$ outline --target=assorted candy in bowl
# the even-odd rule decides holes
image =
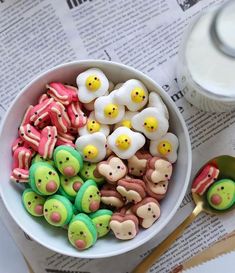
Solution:
[[[141,80],[134,78],[114,82],[101,68],[89,67],[74,75],[70,83],[62,81],[43,81],[41,94],[27,105],[18,127],[18,133],[11,145],[12,152],[10,182],[9,187],[14,187],[21,196],[23,207],[27,213],[33,217],[37,224],[40,220],[44,229],[48,229],[50,233],[59,229],[70,244],[77,250],[87,249],[104,239],[113,242],[135,240],[141,233],[150,228],[161,219],[163,201],[168,198],[168,189],[176,182],[172,180],[177,162],[177,158],[180,141],[172,124],[168,108],[158,93],[149,89]],[[191,166],[186,163],[187,175]],[[136,246],[143,243],[142,239]]]

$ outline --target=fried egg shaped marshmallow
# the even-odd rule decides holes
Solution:
[[[149,146],[150,152],[153,156],[157,156],[165,158],[170,162],[173,163],[177,160],[177,151],[179,144],[178,138],[173,134],[171,133],[167,133],[167,134],[161,137],[160,139],[156,140],[152,140],[150,143],[150,148]]]
[[[81,136],[89,134],[93,134],[94,133],[99,132],[103,133],[106,137],[109,135],[110,131],[110,129],[108,125],[102,124],[96,120],[94,112],[91,112],[88,118],[86,125],[82,127],[78,130],[79,135]]]
[[[106,155],[106,138],[104,134],[99,132],[96,133],[82,136],[77,138],[76,142],[75,143],[76,149],[82,154],[84,161],[92,162],[95,163],[100,161],[104,159]]]
[[[161,98],[160,95],[155,92],[150,92],[149,96],[149,100],[148,107],[153,107],[157,109],[164,114],[165,118],[169,120],[169,113],[167,108],[165,104]]]
[[[81,73],[77,76],[77,80],[76,80],[78,88],[78,97],[80,101],[84,103],[88,103],[97,98],[98,97],[102,96],[108,91],[109,87],[109,82],[107,78],[103,72],[100,69],[96,68],[91,68]]]
[[[116,90],[115,95],[115,100],[118,104],[123,105],[124,105],[131,111],[137,111],[141,109],[147,104],[148,98],[148,93],[147,89],[140,81],[135,79],[131,79],[131,80],[126,81],[120,88]]]
[[[125,112],[125,108],[124,106],[119,104],[114,100],[115,94],[118,91],[116,90],[107,95],[107,96],[100,97],[95,101],[94,108],[95,116],[97,121],[104,124],[115,124],[123,119]]]
[[[143,110],[132,118],[132,125],[134,129],[143,133],[148,139],[155,140],[163,136],[167,133],[169,127],[169,123],[167,119],[165,117],[162,112],[153,107],[150,107]]]
[[[119,122],[115,124],[114,129],[117,129],[119,127],[126,127],[130,129],[133,129],[132,122],[132,118],[137,114],[139,113],[137,112],[126,111],[122,120]]]
[[[124,159],[128,159],[132,157],[138,150],[144,146],[145,142],[145,137],[141,134],[137,132],[135,132],[126,127],[118,127],[107,139],[107,143],[109,147],[119,158]]]

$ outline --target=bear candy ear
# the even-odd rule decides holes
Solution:
[[[106,161],[102,162],[100,162],[97,167],[98,172],[102,175],[105,176],[106,176],[111,169],[111,166],[110,168],[109,164],[106,163]]]

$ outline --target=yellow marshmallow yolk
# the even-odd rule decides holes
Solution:
[[[88,120],[87,125],[87,131],[88,129],[89,133],[93,133],[98,132],[100,131],[100,127],[101,127],[99,123],[97,121],[93,120]]]
[[[101,84],[100,79],[95,75],[91,75],[86,79],[86,83],[85,83],[88,90],[91,91],[96,91],[100,88]]]
[[[171,143],[165,140],[166,141],[161,141],[158,145],[157,149],[160,154],[164,156],[171,152],[172,151],[172,147]]]
[[[121,125],[130,129],[131,127],[131,121],[129,120],[123,120],[121,123]]]
[[[127,150],[130,147],[131,143],[131,139],[128,135],[122,134],[124,135],[119,135],[116,140],[116,145],[119,149],[123,150]]]
[[[106,105],[104,108],[104,115],[107,117],[111,118],[115,118],[117,117],[119,113],[118,109],[118,105],[110,103],[111,104]]]
[[[96,158],[98,154],[98,150],[96,146],[92,145],[89,145],[85,146],[83,150],[83,154],[86,160],[87,159],[92,159]]]
[[[158,120],[154,117],[147,117],[144,121],[144,125],[143,125],[145,129],[149,132],[153,132],[157,130],[158,126]]]
[[[146,97],[145,91],[141,88],[139,87],[134,88],[131,92],[131,97],[132,101],[136,103],[140,103],[143,102]]]

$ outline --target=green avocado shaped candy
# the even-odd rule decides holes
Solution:
[[[22,195],[22,198],[23,204],[28,213],[34,216],[38,217],[43,216],[43,207],[46,200],[45,198],[39,195],[32,190],[33,189],[27,188],[29,189],[25,189]]]
[[[96,227],[98,235],[98,238],[105,236],[110,230],[109,224],[111,219],[111,217],[113,213],[111,210],[105,209],[101,209],[93,213],[89,214],[89,216],[92,220],[93,223]]]
[[[207,199],[210,206],[217,210],[225,210],[230,208],[235,202],[235,183],[233,180],[229,179],[222,179],[212,184],[207,193]]]
[[[73,207],[71,202],[65,197],[61,195],[56,194],[48,198],[45,203],[43,213],[45,218],[48,223],[54,226],[60,227],[65,225],[69,223],[72,218],[73,214]]]
[[[54,161],[56,166],[62,175],[69,177],[72,177],[78,174],[78,173],[83,167],[83,161],[82,157],[78,151],[71,147],[63,145],[57,147],[54,151],[53,156]]]
[[[60,184],[59,193],[68,198],[69,200],[74,201],[77,194],[81,186],[84,182],[79,176],[75,176],[70,178],[62,175],[60,175]]]
[[[84,162],[83,167],[80,171],[80,173],[81,177],[85,180],[91,179],[95,181],[98,185],[103,184],[105,181],[104,177],[99,174],[96,167],[97,167],[97,164],[95,163],[88,162]]]
[[[29,183],[31,187],[34,191],[40,195],[51,195],[55,193],[58,189],[60,185],[60,181],[59,176],[55,169],[49,164],[44,162],[40,162],[32,164],[29,170]]]
[[[49,164],[53,167],[55,167],[54,161],[50,159],[44,159],[40,154],[36,154],[32,160],[32,164],[35,163],[41,162],[45,162]]]
[[[71,220],[71,221],[69,225],[68,232],[68,236],[70,243],[78,249],[83,250],[88,248],[95,244],[95,243],[97,239],[97,232],[95,226],[94,226],[92,221],[86,214],[82,213],[81,213],[77,215]]]
[[[87,180],[80,188],[75,199],[75,205],[80,212],[82,212],[89,213],[97,211],[99,209],[101,197],[100,198],[100,193],[96,183],[92,180]]]

